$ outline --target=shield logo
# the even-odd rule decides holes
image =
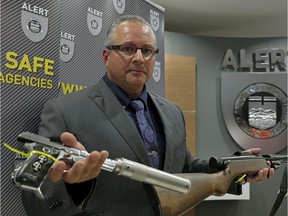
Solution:
[[[122,14],[125,10],[125,6],[126,2],[125,0],[113,0],[114,7],[118,14]]]
[[[262,152],[275,153],[286,147],[287,141],[287,116],[288,112],[287,91],[287,87],[286,83],[287,77],[287,73],[276,72],[272,73],[234,72],[222,72],[221,77],[221,104],[223,117],[228,131],[233,139],[244,149],[256,147],[260,147]]]
[[[22,29],[25,35],[33,42],[37,42],[41,41],[46,37],[48,30],[48,17],[44,17],[33,13],[27,12],[29,11],[22,10],[21,13],[21,23]]]
[[[152,28],[154,31],[158,31],[160,26],[160,21],[159,17],[152,13],[151,12],[150,10],[150,24]]]
[[[250,126],[260,130],[266,130],[275,126],[277,122],[277,98],[273,96],[267,96],[259,94],[258,96],[251,95],[248,99],[248,123]]]
[[[159,82],[161,77],[161,73],[160,62],[155,62],[154,70],[152,76],[155,82]]]
[[[61,38],[60,41],[60,58],[63,62],[67,62],[71,60],[74,55],[75,46],[75,42],[70,40],[64,39],[66,38]]]
[[[93,36],[97,36],[102,30],[102,18],[92,14],[88,12],[87,15],[87,25],[90,32]]]

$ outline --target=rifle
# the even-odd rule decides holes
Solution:
[[[222,196],[227,192],[230,185],[235,179],[237,180],[240,176],[247,175],[255,175],[259,170],[271,167],[267,165],[267,161],[270,161],[272,167],[276,169],[280,167],[282,163],[286,163],[288,155],[277,155],[273,154],[265,155],[249,155],[241,152],[239,156],[224,157],[220,158],[215,157],[211,157],[209,161],[210,168],[221,170],[221,171],[212,174],[204,173],[190,173],[176,174],[179,176],[190,180],[191,184],[191,188],[189,192],[185,194],[180,194],[154,186],[158,195],[163,215],[168,216],[179,216],[188,212],[206,198],[211,195]]]

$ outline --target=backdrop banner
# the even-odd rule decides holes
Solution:
[[[148,89],[164,97],[165,88],[164,69],[164,9],[147,0],[128,1],[124,0],[108,0],[104,1],[96,0],[68,0],[34,1],[30,0],[12,1],[1,0],[1,25],[0,29],[1,39],[0,104],[0,144],[6,143],[23,152],[23,143],[17,142],[17,137],[21,132],[28,131],[37,134],[41,111],[45,102],[49,99],[83,89],[96,83],[105,73],[105,69],[102,57],[106,32],[110,24],[121,15],[130,14],[137,14],[150,23],[156,36],[159,50],[156,60],[153,77],[147,84]],[[20,189],[13,184],[11,177],[15,166],[24,159],[5,148],[1,145],[0,151],[1,157],[1,172],[0,215],[27,215],[22,205]]]

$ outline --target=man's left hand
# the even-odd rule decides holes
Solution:
[[[251,175],[247,176],[247,182],[252,183],[261,183],[274,175],[275,171],[273,168],[265,168],[263,169],[258,171],[258,173],[252,176]],[[246,152],[254,155],[258,155],[261,151],[261,149],[259,148],[252,148],[245,151]],[[267,165],[270,167],[271,165],[269,161],[267,161]]]

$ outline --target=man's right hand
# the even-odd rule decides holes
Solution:
[[[66,182],[71,184],[75,183],[79,183],[95,178],[99,175],[102,166],[104,162],[109,155],[107,151],[104,150],[100,152],[96,151],[92,151],[88,157],[83,160],[79,160],[74,163],[72,167],[69,167],[64,161],[60,161],[55,163],[50,171],[49,170],[48,176],[52,182],[56,182],[62,180]],[[84,146],[79,142],[77,141],[76,137],[72,134],[68,132],[61,133],[61,142],[66,146],[80,150],[85,150]]]

